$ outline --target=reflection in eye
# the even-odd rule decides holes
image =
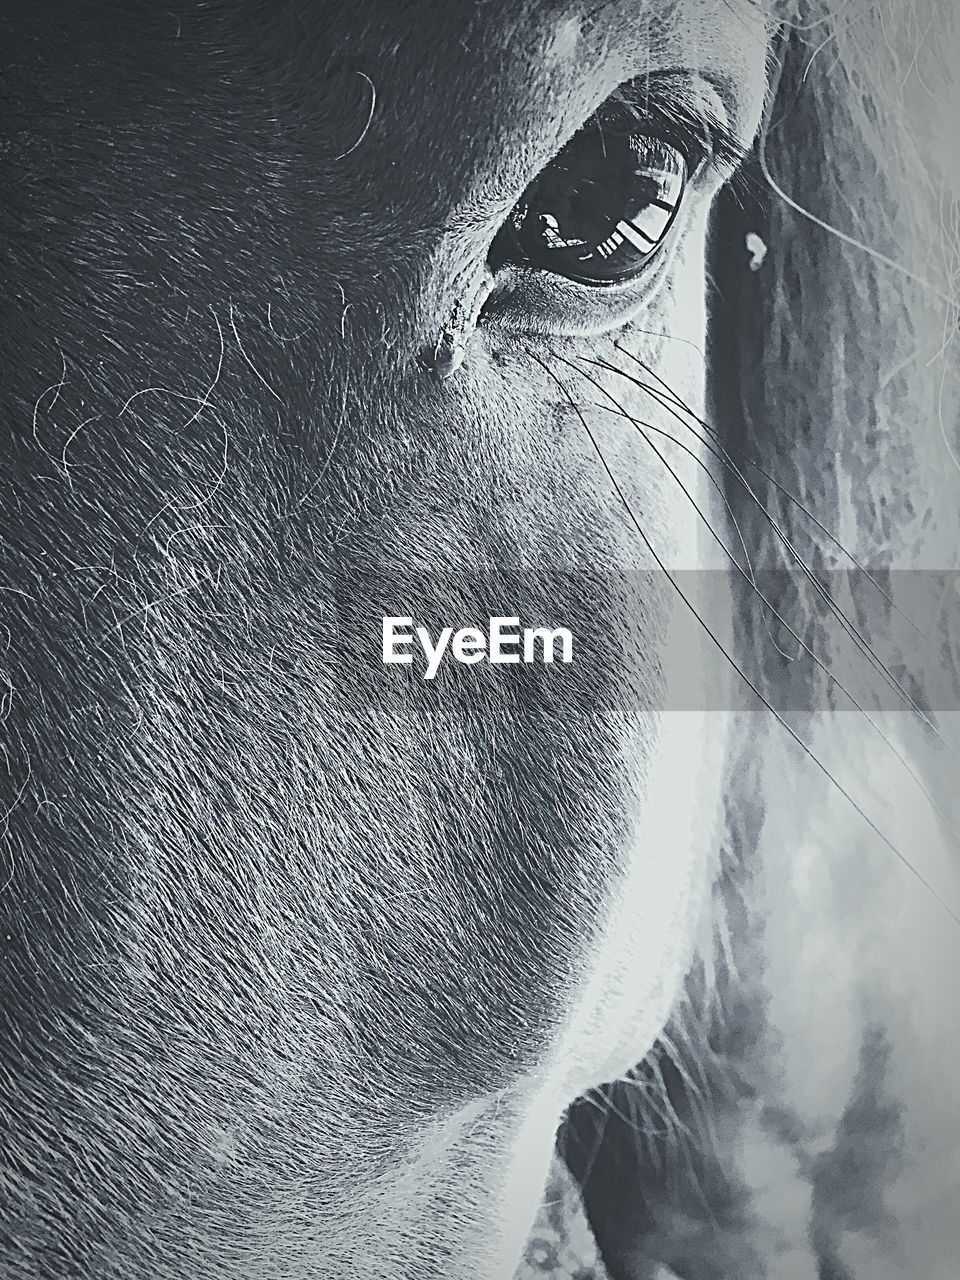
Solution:
[[[491,251],[491,268],[508,263],[549,271],[586,284],[607,285],[628,280],[638,274],[665,239],[683,198],[688,174],[688,160],[678,147],[645,131],[633,113],[612,118],[609,112],[595,115],[531,183],[497,235]]]

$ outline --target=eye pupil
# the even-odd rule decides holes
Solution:
[[[495,240],[491,255],[493,269],[507,262],[546,270],[586,284],[603,285],[624,281],[638,274],[664,241],[683,198],[688,168],[682,151],[667,142],[643,133],[634,117],[620,122],[597,115],[576,135],[528,187]]]

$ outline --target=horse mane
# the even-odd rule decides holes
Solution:
[[[784,25],[782,69],[759,142],[759,162],[769,194],[770,250],[752,319],[764,333],[761,356],[740,366],[746,421],[773,462],[808,480],[836,447],[844,470],[869,482],[847,497],[825,479],[821,518],[856,541],[859,557],[874,565],[952,569],[957,549],[960,442],[957,432],[957,326],[960,295],[960,170],[951,136],[960,105],[955,69],[960,36],[956,7],[943,0],[904,5],[892,0],[794,0]]]
[[[745,589],[733,614],[737,662],[776,714],[745,698],[729,705],[744,720],[729,779],[720,869],[687,992],[660,1042],[631,1079],[617,1082],[593,1099],[575,1109],[561,1141],[600,1233],[610,1232],[614,1248],[668,1261],[678,1236],[690,1261],[704,1195],[724,1225],[725,1273],[743,1270],[760,1238],[763,1175],[791,1166],[811,1257],[828,1262],[845,1226],[830,1209],[833,1168],[879,1197],[858,1205],[864,1230],[884,1238],[883,1199],[912,1153],[938,1147],[942,1100],[955,1094],[923,1036],[942,1021],[943,988],[929,980],[957,950],[960,864],[949,830],[960,831],[955,779],[960,696],[960,593],[956,592],[960,520],[960,454],[957,319],[960,300],[960,167],[952,134],[960,107],[955,72],[960,25],[953,0],[794,0],[773,6],[781,24],[764,124],[744,177],[718,199],[710,261],[709,420],[725,460],[725,493],[761,589],[801,642]],[[950,1155],[929,1160],[924,1204],[900,1223],[915,1266],[943,1261],[943,1188],[954,1186]],[[851,1102],[869,1116],[889,1164],[868,1169],[829,1125],[828,1090],[818,1071],[850,1080]],[[804,1161],[810,1100],[824,1108],[820,1163]],[[906,1130],[872,1107],[884,1095],[912,1099]],[[704,1269],[717,1266],[717,1235],[706,1231]],[[629,1189],[635,1160],[644,1189],[642,1206]],[[818,586],[853,624],[860,646]],[[610,1141],[597,1147],[597,1123]]]
[[[730,485],[730,501],[757,567],[773,569],[771,599],[836,678],[812,664],[787,635],[788,662],[755,615],[740,619],[739,648],[791,723],[827,734],[814,752],[922,875],[914,832],[888,809],[954,805],[948,742],[960,703],[960,594],[956,591],[960,526],[960,368],[957,326],[960,300],[960,168],[952,135],[960,101],[956,71],[960,21],[951,0],[793,0],[783,26],[779,70],[756,153],[767,254],[759,271],[740,271],[739,296],[727,296],[724,317],[735,333],[729,350],[736,365],[728,426],[737,445],[763,466],[753,477],[755,492],[882,663],[880,671],[784,548],[783,541],[741,485]],[[896,741],[900,758],[850,702],[839,681]],[[919,774],[931,794],[919,796],[904,763]],[[797,755],[780,733],[782,748]]]
[[[742,484],[728,484],[728,496],[757,570],[771,569],[766,594],[824,666],[818,667],[786,631],[754,608],[737,615],[738,654],[807,751],[767,716],[764,742],[750,735],[738,763],[716,914],[712,963],[764,993],[749,1006],[765,1010],[765,1026],[744,1027],[735,1014],[723,1042],[735,1054],[754,1037],[745,1086],[788,1115],[795,1092],[817,1099],[817,1071],[846,1071],[856,1107],[872,1092],[909,1100],[907,1129],[885,1134],[886,1150],[912,1160],[949,1123],[929,1099],[950,1088],[938,1078],[930,1030],[940,1024],[936,978],[960,938],[960,807],[956,792],[960,682],[960,388],[957,327],[960,298],[960,168],[952,135],[960,104],[956,72],[960,25],[952,0],[793,0],[784,22],[776,81],[755,156],[765,258],[758,271],[743,270],[720,302],[733,370],[725,403],[731,440],[761,465],[752,486],[817,580],[811,583]],[[953,1182],[952,1157],[931,1158],[923,1208],[900,1224],[919,1270],[943,1257],[941,1188]],[[826,1257],[838,1227],[811,1171],[811,1242]],[[894,1154],[885,1169],[859,1169],[861,1185],[892,1190],[902,1166]],[[852,625],[847,628],[817,587],[824,587]],[[866,1206],[863,1215],[881,1237],[885,1224]],[[838,1123],[833,1150],[842,1162],[844,1140]],[[916,1072],[906,1061],[911,1052],[926,1063]],[[729,986],[720,1016],[731,1017]]]

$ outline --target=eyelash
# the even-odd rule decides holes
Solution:
[[[601,109],[619,107],[635,119],[639,130],[678,148],[686,158],[691,179],[707,165],[722,173],[738,167],[748,155],[749,149],[737,135],[710,110],[698,112],[677,92],[665,87],[646,84],[639,91],[628,84],[616,91]]]

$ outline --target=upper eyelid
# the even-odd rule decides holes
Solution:
[[[751,145],[730,125],[724,94],[720,88],[701,76],[682,71],[663,71],[643,79],[624,82],[610,93],[569,135],[557,150],[529,174],[523,190],[545,169],[549,166],[578,133],[607,105],[618,102],[638,110],[638,125],[646,125],[651,133],[669,142],[708,142],[705,159],[708,166],[725,178],[750,154]],[[689,176],[692,182],[696,175],[692,165]]]
[[[688,77],[673,73],[662,73],[647,79],[640,85],[635,81],[624,84],[610,96],[636,111],[638,126],[649,125],[653,132],[668,140],[688,140],[707,144],[706,150],[709,161],[720,170],[735,169],[749,154],[750,144],[730,125],[722,94],[711,84],[698,78],[699,83],[693,84]]]
[[[738,86],[727,78],[673,66],[649,75],[649,103],[658,108],[661,122],[666,123],[668,110],[672,109],[675,121],[688,125],[695,124],[702,139],[706,132],[714,141],[706,162],[690,174],[691,189],[696,190],[704,176],[710,174],[722,181],[728,178],[744,156],[749,154],[751,146],[728,122],[740,118]],[[495,166],[486,182],[469,193],[448,224],[449,233],[486,237],[489,228],[502,225],[526,189],[557,157],[576,135],[620,90],[639,82],[635,79],[610,86],[603,98],[595,99],[590,110],[552,141],[549,150],[530,147],[521,152],[523,164]]]

